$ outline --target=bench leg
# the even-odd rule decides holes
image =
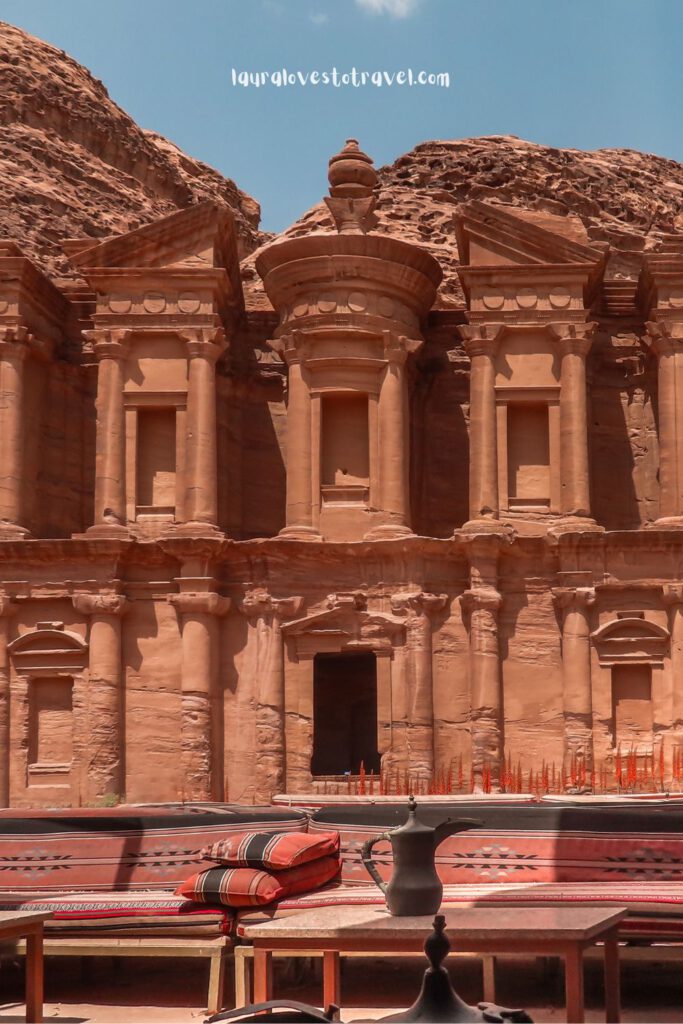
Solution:
[[[583,966],[583,952],[580,946],[576,945],[565,952],[565,972],[566,1006],[567,1021],[571,1024],[584,1024],[584,989]]]
[[[223,1001],[225,964],[224,959],[224,952],[222,949],[220,954],[212,954],[211,958],[208,997],[208,1010],[211,1015],[217,1013],[222,1009]]]
[[[272,998],[273,986],[272,955],[272,951],[255,947],[254,952],[254,1003],[269,1002]]]
[[[605,937],[604,944],[604,977],[605,999],[605,1018],[608,1024],[619,1024],[621,1011],[620,1002],[620,985],[619,948],[617,934],[613,934]]]
[[[340,952],[327,950],[323,952],[323,1008],[326,1008],[332,1004],[340,1006]]]
[[[496,985],[495,980],[496,958],[492,955],[482,955],[482,962],[483,990],[483,1000],[486,1002],[495,1003],[496,999]]]
[[[235,1008],[240,1008],[247,1005],[251,1002],[251,948],[243,946],[236,946],[234,950],[234,966]]]
[[[43,1020],[43,927],[41,923],[32,934],[27,935],[26,942],[26,1021],[30,1024],[40,1024]]]

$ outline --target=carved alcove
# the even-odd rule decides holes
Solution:
[[[659,724],[671,720],[665,708],[671,697],[667,690],[668,675],[666,668],[669,656],[670,634],[665,627],[644,617],[646,613],[625,611],[601,625],[591,636],[597,662],[593,674],[594,739],[599,758],[609,757],[619,749],[623,752],[633,750],[642,755],[652,754]]]
[[[8,645],[11,662],[11,791],[13,804],[79,806],[82,787],[82,775],[86,769],[85,742],[88,733],[87,710],[87,644],[78,634],[64,629],[63,624],[54,622],[39,622],[34,630],[17,638]]]
[[[337,687],[341,723],[346,716],[345,699],[349,699],[351,687],[344,686],[345,658],[348,662],[348,679],[356,681],[361,670],[366,679],[375,671],[377,736],[376,749],[384,768],[396,752],[397,742],[396,732],[405,716],[405,666],[404,662],[405,620],[393,615],[367,609],[363,595],[331,595],[327,609],[290,622],[281,627],[286,645],[285,668],[285,717],[286,785],[288,792],[308,791],[315,780],[312,770],[314,755],[321,749],[315,735],[316,728],[325,730],[329,742],[335,742],[330,730],[330,716],[320,717],[325,705],[316,699],[315,685],[331,683]]]

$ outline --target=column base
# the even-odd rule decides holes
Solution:
[[[162,537],[207,538],[223,539],[226,535],[215,524],[206,522],[196,521],[189,521],[184,523],[172,523],[165,526],[162,531]]]
[[[284,527],[278,534],[278,537],[283,539],[300,541],[317,542],[323,541],[323,536],[313,527],[302,525],[292,525]]]
[[[548,530],[548,536],[559,536],[566,533],[586,532],[597,533],[605,533],[605,528],[597,523],[593,518],[577,515],[566,515],[559,518]]]
[[[30,539],[31,535],[29,530],[11,522],[3,520],[0,524],[0,540],[23,540]]]
[[[399,540],[415,536],[414,532],[405,524],[395,523],[385,523],[387,524],[377,525],[364,534],[363,541],[391,540]]]
[[[128,527],[120,524],[112,523],[103,523],[90,526],[84,533],[71,535],[73,539],[98,539],[127,540],[131,538],[131,532]]]
[[[496,535],[513,539],[516,534],[514,527],[499,520],[488,517],[470,519],[461,527],[455,530],[453,535],[454,539],[463,534],[487,534]]]
[[[652,523],[646,525],[648,529],[683,529],[683,516],[667,516],[665,517],[660,517]]]

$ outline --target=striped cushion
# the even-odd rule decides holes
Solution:
[[[638,932],[642,921],[662,920],[668,923],[678,921],[678,935],[683,934],[683,882],[638,881],[603,883],[525,883],[502,885],[496,883],[476,884],[454,884],[444,886],[443,904],[475,907],[499,905],[528,906],[568,905],[617,906],[628,908],[630,912],[625,929]],[[237,934],[242,935],[244,925],[261,923],[271,919],[276,912],[278,917],[324,907],[347,906],[383,906],[384,899],[379,889],[373,885],[353,885],[342,882],[336,882],[319,891],[280,900],[276,907],[260,911],[243,911],[238,914]]]
[[[216,903],[233,907],[257,906],[267,904],[284,897],[317,888],[328,882],[338,874],[340,862],[334,857],[327,857],[284,871],[273,873],[251,868],[235,868],[225,867],[213,868],[191,876],[176,890],[176,894],[201,903]]]
[[[195,866],[200,852],[205,846],[255,827],[261,832],[306,832],[307,821],[304,815],[264,809],[239,813],[211,813],[95,816],[91,818],[78,815],[40,818],[34,810],[32,818],[0,819],[0,900],[5,891],[22,891],[29,895],[38,890],[61,893],[83,890],[106,892],[114,890],[129,891],[172,890],[183,881]]]
[[[204,907],[169,892],[150,891],[131,893],[84,892],[59,895],[40,893],[28,897],[24,894],[0,894],[0,911],[49,911],[55,916],[45,922],[46,935],[82,933],[86,928],[88,934],[149,936],[156,935],[209,935],[218,936],[232,933],[233,913],[226,907]]]
[[[320,833],[313,835],[298,833],[245,832],[217,842],[205,848],[199,856],[203,859],[213,861],[225,866],[261,868],[272,870],[289,869],[323,857],[337,855],[339,850],[339,836],[337,832]]]

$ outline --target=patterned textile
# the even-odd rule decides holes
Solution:
[[[176,890],[176,895],[181,895],[201,903],[217,903],[233,907],[256,906],[271,903],[284,897],[318,888],[328,882],[338,874],[340,862],[334,857],[327,857],[284,871],[273,873],[251,868],[238,868],[222,867],[209,869],[192,876]]]
[[[84,892],[56,895],[37,893],[33,895],[0,893],[0,911],[50,911],[55,916],[45,922],[46,934],[51,935],[80,933],[87,929],[88,934],[124,935],[130,933],[136,935],[211,935],[216,936],[232,933],[233,916],[228,908],[204,907],[169,892],[154,892],[118,893]]]
[[[521,881],[544,882],[577,882],[635,880],[683,881],[683,821],[680,833],[578,831],[511,829],[499,830],[477,829],[450,836],[437,848],[436,861],[437,871],[444,884],[490,881],[505,884],[515,884]],[[361,859],[361,849],[365,841],[384,830],[379,827],[343,825],[340,835],[342,878],[348,882],[365,884],[369,877]],[[392,870],[391,845],[384,840],[373,848],[373,858],[382,877],[389,880]],[[309,825],[310,835],[315,835],[320,827],[329,828],[329,823],[322,826],[314,820]]]
[[[320,833],[314,835],[299,833],[244,832],[220,841],[204,849],[199,856],[203,859],[213,861],[225,866],[263,868],[271,870],[289,869],[323,857],[339,854],[339,836],[338,832]]]
[[[244,834],[245,827],[265,832],[305,832],[307,823],[305,815],[292,812],[244,811],[245,813],[168,815],[74,817],[37,817],[0,820],[0,900],[5,891],[65,893],[83,889],[93,891],[173,890],[195,866],[200,852],[206,845],[226,839],[235,833]]]
[[[578,904],[627,907],[631,914],[622,928],[629,933],[648,934],[648,921],[651,933],[662,934],[658,923],[661,916],[665,933],[668,929],[683,938],[683,882],[660,882],[630,881],[626,883],[523,883],[515,885],[501,885],[497,883],[444,885],[443,904],[470,907],[513,905],[523,907]],[[332,906],[382,906],[385,898],[375,885],[353,885],[337,882],[317,891],[281,900],[275,907],[258,910],[243,910],[238,913],[237,935],[244,935],[244,926],[267,922],[276,914],[278,918],[303,911]]]

